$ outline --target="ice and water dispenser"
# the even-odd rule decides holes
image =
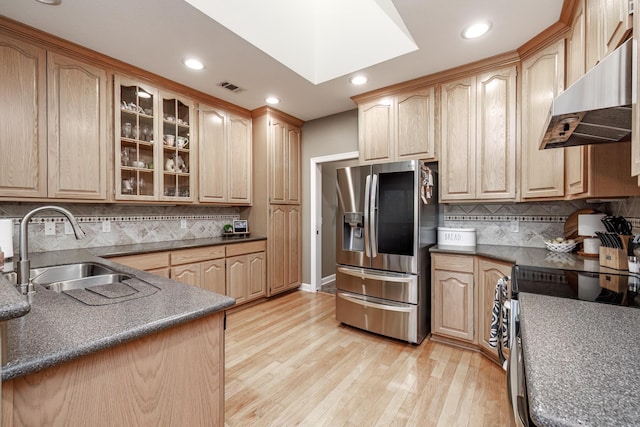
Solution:
[[[345,212],[343,219],[343,250],[354,251],[364,251],[364,214],[359,212]]]

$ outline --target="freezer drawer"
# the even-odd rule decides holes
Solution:
[[[339,291],[336,296],[336,319],[343,323],[375,333],[405,341],[418,344],[418,309],[416,305],[399,303],[368,297],[364,297]],[[420,341],[425,337],[421,336]]]
[[[389,300],[413,304],[418,304],[419,300],[418,296],[419,276],[408,274],[374,270],[354,267],[338,266],[336,273],[336,288],[342,291]]]

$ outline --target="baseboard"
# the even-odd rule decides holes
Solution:
[[[310,292],[314,292],[316,291],[312,289],[311,284],[303,283],[302,282],[298,289],[303,291]]]
[[[337,275],[333,274],[322,278],[321,281],[321,286],[323,286],[336,280],[336,276]]]

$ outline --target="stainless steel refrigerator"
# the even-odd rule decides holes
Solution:
[[[337,169],[337,187],[338,199],[336,253],[336,319],[343,323],[371,332],[418,344],[430,333],[430,264],[429,247],[436,243],[438,226],[442,217],[437,195],[437,164],[416,161],[390,163]]]

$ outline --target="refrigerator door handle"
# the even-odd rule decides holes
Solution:
[[[376,230],[377,226],[377,209],[376,201],[378,189],[378,177],[377,173],[372,175],[371,189],[370,193],[367,193],[370,198],[370,211],[369,215],[370,219],[369,225],[370,229],[371,251],[371,258],[378,256],[377,249],[377,234]]]
[[[365,197],[364,220],[364,235],[365,243],[364,241],[365,253],[366,257],[371,257],[370,244],[370,214],[369,216],[370,204],[369,206],[370,199],[369,197],[371,185],[371,175],[367,175],[365,183]]]

